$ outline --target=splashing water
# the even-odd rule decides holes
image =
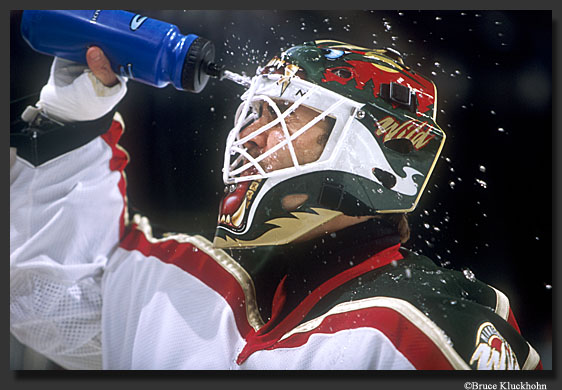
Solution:
[[[241,75],[238,74],[227,70],[225,70],[224,73],[223,79],[226,79],[234,82],[245,87],[249,87],[251,83],[251,78],[247,76]]]

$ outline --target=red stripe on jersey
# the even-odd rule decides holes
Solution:
[[[417,370],[449,370],[454,368],[434,342],[414,324],[398,312],[390,308],[382,307],[370,307],[327,316],[316,328],[310,331],[295,334],[266,349],[271,350],[282,348],[294,348],[304,345],[313,334],[332,334],[342,330],[362,328],[373,328],[381,331]]]
[[[237,358],[237,363],[240,364],[246,360],[251,354],[259,350],[268,348],[275,344],[283,335],[298,325],[313,307],[325,296],[331,291],[349,281],[375,269],[391,263],[393,261],[402,259],[404,257],[399,253],[400,243],[380,252],[361,263],[335,276],[323,283],[309,294],[289,315],[278,322],[274,317],[255,333],[250,335],[244,348]],[[278,295],[283,294],[282,288],[277,288],[275,300],[282,303],[283,297]],[[276,312],[280,312],[281,308],[277,308]]]
[[[118,171],[121,173],[121,177],[118,183],[118,187],[123,199],[123,208],[120,217],[120,223],[119,236],[123,237],[125,230],[125,213],[127,205],[126,202],[126,182],[124,174],[124,170],[129,160],[125,151],[119,148],[117,144],[124,131],[123,127],[119,122],[114,120],[111,125],[109,130],[100,137],[108,144],[112,151],[112,156],[110,160],[109,165],[111,171]]]
[[[152,256],[167,264],[172,264],[195,277],[221,295],[227,302],[231,308],[238,328],[243,337],[253,331],[246,316],[244,291],[237,280],[210,256],[192,244],[171,239],[155,242],[149,242],[144,233],[139,230],[133,224],[133,229],[125,236],[120,245],[125,250],[137,250],[145,256]]]
[[[521,332],[513,312],[511,308],[509,308],[509,312],[507,321],[520,335],[521,333]],[[543,370],[542,361],[541,363],[540,359],[537,365],[534,369],[535,370]]]
[[[513,328],[515,328],[520,335],[521,333],[521,332],[517,322],[511,308],[509,308],[509,313],[508,318],[507,320],[509,324],[513,326]]]

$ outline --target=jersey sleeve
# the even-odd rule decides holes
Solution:
[[[495,292],[496,298],[495,313],[501,317],[506,322],[515,330],[515,338],[518,335],[522,337],[518,323],[510,305],[510,302],[508,298],[504,293],[492,286],[488,285],[491,290]],[[522,369],[527,370],[541,370],[543,369],[540,357],[537,351],[533,348],[529,342],[525,341],[528,348],[524,360],[522,358]]]
[[[123,171],[128,159],[126,152],[116,144],[125,128],[117,113],[109,129],[97,130],[103,133],[83,145],[36,165],[31,163],[20,155],[12,156],[10,164],[10,328],[13,335],[20,341],[68,369],[101,369],[101,280],[108,258],[118,245],[126,220],[125,180]],[[74,130],[79,131],[79,123]]]

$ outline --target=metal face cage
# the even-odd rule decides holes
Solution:
[[[296,174],[328,167],[341,147],[338,140],[344,138],[361,105],[354,101],[307,81],[297,78],[289,79],[282,75],[259,75],[254,77],[248,90],[242,97],[242,102],[236,112],[234,128],[230,132],[227,138],[223,170],[223,180],[226,185],[252,180],[274,177],[289,177]],[[317,160],[304,164],[299,163],[295,150],[294,141],[318,123],[328,117],[336,120],[323,152]],[[258,156],[252,156],[244,145],[249,141],[277,125],[282,127],[283,139],[270,149]],[[260,163],[265,159],[283,148],[287,148],[292,162],[292,166],[267,172]],[[310,108],[318,114],[291,134],[287,125],[286,118],[301,106]],[[276,118],[241,138],[241,132],[260,117],[259,107],[264,101],[273,109]],[[288,108],[283,110],[278,106],[281,100]]]

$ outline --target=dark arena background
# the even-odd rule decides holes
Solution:
[[[184,11],[134,11],[177,25],[184,34],[194,33],[214,42],[219,62],[233,72],[253,75],[258,67],[281,50],[309,40],[328,38],[367,47],[392,47],[403,54],[406,63],[416,71],[433,79],[437,86],[438,110],[437,121],[446,133],[447,139],[441,156],[418,207],[409,217],[413,233],[406,246],[430,257],[445,267],[460,270],[500,289],[509,297],[523,334],[540,354],[545,369],[552,369],[553,174],[552,72],[552,15],[550,11]],[[131,155],[127,170],[128,198],[132,211],[141,211],[158,230],[190,233],[213,232],[223,190],[221,173],[224,145],[243,87],[227,80],[212,79],[203,92],[196,94],[177,91],[171,86],[159,89],[130,80],[128,86],[129,92],[118,108],[127,125],[121,144]],[[11,11],[10,79],[11,120],[15,119],[27,104],[36,103],[41,86],[47,81],[52,58],[33,51],[23,40],[19,32],[21,12]],[[57,368],[21,346],[11,338],[11,368]]]

